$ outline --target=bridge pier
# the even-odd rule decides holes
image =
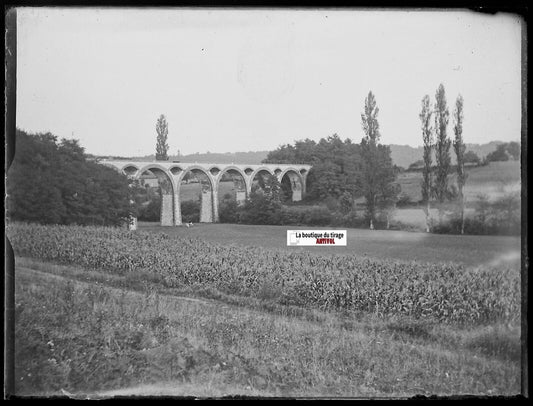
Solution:
[[[161,209],[160,220],[161,226],[174,226],[174,219],[173,194],[169,193],[161,193]]]
[[[213,193],[209,190],[202,190],[201,196],[200,207],[200,214],[199,223],[209,223],[213,222]]]

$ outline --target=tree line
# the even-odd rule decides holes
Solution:
[[[7,220],[35,222],[46,224],[68,224],[118,226],[124,224],[131,215],[135,215],[135,207],[130,204],[130,189],[127,177],[110,168],[90,160],[77,140],[60,139],[50,133],[29,134],[17,128],[15,157],[7,173],[6,188],[6,216]]]
[[[390,147],[380,143],[380,134],[378,117],[379,111],[376,100],[375,95],[370,91],[365,99],[364,109],[361,115],[361,123],[365,136],[358,145],[348,138],[343,141],[337,134],[322,139],[318,142],[308,139],[297,141],[292,145],[286,144],[269,153],[263,163],[292,163],[299,162],[313,165],[307,179],[307,191],[306,200],[311,201],[319,201],[338,200],[344,215],[351,211],[355,214],[354,200],[363,196],[365,201],[365,217],[370,228],[374,228],[378,212],[386,214],[388,209],[394,206],[400,188],[395,182],[398,169],[392,162]]]

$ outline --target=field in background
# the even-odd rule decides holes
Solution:
[[[376,258],[383,258],[432,262],[454,262],[474,266],[506,260],[512,260],[519,264],[520,252],[520,238],[501,236],[461,236],[432,234],[397,231],[358,229],[347,229],[347,247],[316,246],[308,247],[295,247],[286,245],[286,231],[298,229],[330,229],[330,227],[288,226],[266,226],[206,223],[196,224],[192,227],[163,227],[155,223],[147,223],[139,222],[139,230],[165,234],[173,236],[202,238],[207,241],[227,245],[259,247],[283,250],[289,252],[306,252],[324,255],[346,254]]]
[[[187,184],[185,183],[181,185],[180,192],[180,198],[182,202],[190,200],[195,201],[200,201],[201,185],[198,183],[191,183]],[[219,201],[223,198],[226,193],[231,193],[233,197],[235,192],[235,187],[233,182],[220,182],[219,189]]]
[[[514,161],[509,161],[505,162],[492,162],[487,166],[483,166],[467,169],[468,176],[465,186],[465,195],[467,202],[474,202],[479,194],[486,194],[489,198],[494,199],[501,197],[507,193],[511,192],[520,191],[520,182],[521,178],[520,169],[520,162]],[[398,175],[398,182],[401,186],[401,192],[409,196],[412,202],[417,202],[421,200],[421,188],[422,172],[405,172]],[[449,184],[456,184],[456,175],[454,174],[450,179]]]

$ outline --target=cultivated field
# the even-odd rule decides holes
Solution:
[[[407,232],[395,237],[377,234],[366,246],[381,259],[359,256],[357,243],[349,246],[345,252],[287,251],[284,227],[206,225],[190,228],[143,227],[135,232],[93,227],[64,227],[15,224],[8,226],[8,235],[16,253],[16,379],[18,394],[68,393],[96,396],[158,394],[213,396],[241,394],[267,396],[335,396],[368,397],[411,396],[417,394],[517,394],[520,390],[520,275],[516,261],[495,261],[489,267],[491,247],[501,253],[516,249],[517,240],[490,237],[477,243],[476,260],[467,262],[466,250],[475,248],[476,240],[463,237],[434,236],[438,239],[406,243]],[[411,246],[411,261],[392,259],[390,252],[399,252]],[[433,245],[440,258],[426,258],[419,247]],[[457,254],[464,248],[464,260],[450,262],[453,248]],[[349,230],[348,241],[356,241],[355,235]],[[443,250],[437,250],[439,242],[447,241]]]
[[[492,162],[485,166],[469,168],[466,171],[468,175],[465,186],[465,195],[466,201],[471,203],[477,200],[478,194],[486,194],[489,198],[494,199],[502,196],[510,192],[519,192],[521,183],[520,162],[514,161],[508,161],[506,162]],[[401,187],[401,192],[409,196],[412,202],[417,202],[421,200],[421,188],[422,172],[405,172],[398,175],[398,182]],[[455,173],[450,179],[449,184],[456,184]]]
[[[359,229],[347,229],[347,247],[327,247],[320,246],[306,247],[286,247],[286,230],[303,229],[314,229],[318,227],[304,226],[266,226],[210,223],[196,224],[192,227],[162,227],[157,223],[147,223],[139,222],[139,230],[151,232],[155,234],[163,233],[171,237],[199,238],[217,244],[251,247],[260,247],[294,253],[306,253],[320,255],[354,255],[360,257],[381,258],[434,263],[439,262],[452,262],[465,265],[477,266],[510,262],[518,266],[520,259],[520,238],[503,236],[469,236],[443,235],[413,232]]]

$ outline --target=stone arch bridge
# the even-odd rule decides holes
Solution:
[[[200,179],[202,184],[200,222],[219,222],[219,194],[221,181],[231,177],[237,186],[236,191],[236,198],[238,202],[242,202],[250,195],[254,181],[267,174],[274,175],[280,182],[289,182],[292,194],[292,201],[300,201],[306,193],[306,181],[311,165],[285,165],[264,164],[257,165],[231,164],[186,163],[162,161],[151,162],[121,161],[104,160],[99,163],[111,167],[133,179],[139,179],[147,174],[155,177],[161,189],[161,226],[177,226],[182,224],[180,191],[188,173]]]

